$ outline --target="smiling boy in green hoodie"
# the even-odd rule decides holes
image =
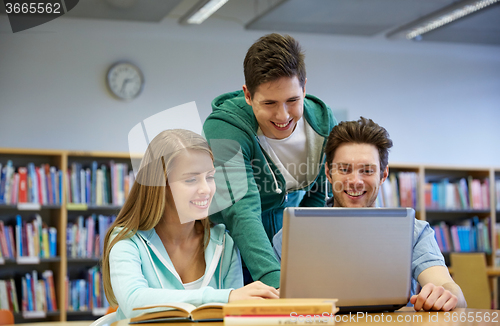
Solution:
[[[280,265],[275,256],[271,243],[272,237],[282,228],[282,213],[284,208],[290,206],[321,207],[325,205],[326,178],[324,174],[324,147],[327,138],[336,121],[329,107],[319,99],[306,93],[306,73],[303,53],[297,41],[291,37],[274,33],[262,37],[250,47],[244,61],[245,84],[242,90],[221,95],[212,102],[213,111],[208,117],[203,126],[205,136],[214,150],[216,167],[222,168],[225,178],[220,178],[221,187],[228,187],[233,205],[210,216],[212,222],[225,224],[239,249],[244,262],[252,278],[274,287],[279,288]],[[228,164],[231,157],[240,154],[244,162],[244,167]],[[240,197],[234,199],[234,193],[242,189],[247,191]],[[232,146],[222,140],[232,141]]]

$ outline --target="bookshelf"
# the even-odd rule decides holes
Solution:
[[[58,150],[40,150],[0,148],[0,163],[3,168],[10,159],[14,167],[27,166],[29,162],[37,166],[48,164],[62,171],[63,180],[60,204],[20,205],[14,203],[0,204],[0,220],[7,226],[16,226],[16,215],[20,215],[24,221],[31,221],[37,213],[45,224],[57,229],[57,252],[55,257],[43,258],[37,263],[19,264],[16,259],[0,259],[0,280],[15,279],[18,300],[20,311],[22,294],[21,276],[36,270],[39,276],[46,270],[52,270],[54,279],[54,285],[58,310],[53,312],[47,312],[44,316],[35,318],[25,318],[22,312],[14,314],[16,323],[44,321],[57,321],[88,320],[95,319],[105,311],[97,309],[73,310],[66,306],[66,281],[70,281],[87,279],[88,272],[100,264],[100,258],[94,254],[74,257],[68,254],[67,231],[68,226],[77,223],[80,215],[85,220],[94,215],[98,226],[98,215],[109,217],[118,213],[121,206],[120,202],[111,202],[97,204],[92,202],[80,203],[67,203],[68,189],[72,169],[76,163],[84,169],[91,169],[94,160],[98,167],[110,166],[110,161],[121,164],[132,170],[129,153],[89,152]],[[481,218],[491,217],[488,232],[491,239],[492,252],[488,256],[488,267],[500,266],[500,253],[496,255],[497,249],[497,231],[500,227],[497,223],[497,202],[496,179],[500,183],[500,168],[455,167],[389,163],[390,174],[395,176],[399,199],[399,173],[414,173],[411,177],[412,193],[415,197],[413,203],[417,218],[431,223],[444,221],[452,224],[477,216]],[[437,182],[447,178],[450,183],[470,176],[476,179],[489,181],[489,207],[480,209],[451,209],[426,207],[425,183]],[[492,279],[495,299],[498,295],[496,279]]]
[[[40,170],[43,164],[55,167],[60,173],[58,188],[58,202],[49,202],[38,192],[38,203],[33,199],[35,192],[28,196],[29,203],[18,203],[19,194],[10,197],[7,203],[0,190],[0,221],[7,227],[11,227],[14,232],[19,215],[22,222],[42,221],[38,224],[53,228],[57,231],[56,254],[48,258],[42,257],[37,258],[29,257],[17,258],[17,253],[13,257],[2,255],[0,259],[0,288],[3,280],[14,280],[18,305],[18,312],[14,313],[16,323],[49,321],[93,320],[104,314],[107,307],[100,296],[99,306],[95,308],[89,307],[89,297],[80,295],[77,296],[84,305],[77,304],[77,309],[73,309],[70,295],[72,284],[87,282],[80,290],[93,287],[91,282],[96,281],[102,285],[102,277],[99,273],[101,247],[93,243],[91,254],[84,253],[76,256],[71,255],[67,234],[68,227],[83,220],[83,226],[87,227],[86,222],[94,217],[94,227],[96,232],[92,238],[98,237],[99,220],[108,217],[107,223],[111,224],[111,217],[118,213],[128,190],[124,189],[124,182],[120,185],[122,188],[119,201],[99,202],[73,203],[68,196],[72,169],[75,165],[85,170],[92,167],[92,163],[96,162],[99,167],[105,166],[109,169],[110,163],[122,166],[120,171],[124,176],[132,170],[129,153],[90,152],[55,150],[41,150],[0,148],[0,173],[10,160],[13,174],[17,172],[19,167],[26,167],[31,163]],[[35,275],[40,279],[45,270],[52,270],[57,310],[55,311],[33,312],[29,313],[23,312],[22,303],[23,296],[22,279],[26,274]],[[26,183],[32,185],[33,180],[27,179]],[[31,179],[38,177],[38,170]],[[128,188],[134,182],[129,180]],[[0,183],[0,189],[6,185]],[[0,253],[4,251],[0,245]],[[116,178],[117,182],[124,179]],[[19,182],[15,185],[19,189]],[[14,241],[13,246],[18,246]]]
[[[500,167],[492,170],[490,178],[496,182],[492,184],[492,189],[491,202],[497,204],[493,207],[496,215],[500,215]],[[496,225],[493,231],[497,231],[492,234],[496,242],[495,249],[496,247],[495,255],[496,259],[495,260],[495,265],[500,267],[500,220],[496,218]]]
[[[66,185],[66,194],[68,198],[66,202],[67,220],[67,273],[68,277],[67,314],[67,320],[71,321],[76,320],[95,319],[105,313],[108,307],[102,286],[102,275],[100,271],[100,261],[105,233],[118,213],[124,201],[133,182],[132,171],[129,153],[82,152],[70,151],[67,155],[67,165],[66,176],[68,181]],[[92,306],[85,294],[87,287],[93,288],[96,282],[100,288],[98,295],[94,292]]]
[[[469,232],[468,226],[475,230],[486,227],[480,235],[473,237],[477,247],[461,248],[457,251],[468,252],[481,251],[486,253],[488,268],[500,268],[500,251],[498,247],[498,235],[500,228],[496,218],[500,202],[496,199],[500,197],[500,168],[456,166],[412,165],[389,163],[390,175],[402,172],[410,172],[417,173],[417,182],[416,187],[413,191],[418,194],[415,207],[417,219],[428,221],[431,226],[437,226],[445,224],[450,228],[465,227],[465,232]],[[494,304],[498,309],[498,298],[499,292],[497,278],[490,278]],[[458,249],[453,246],[453,239],[451,236],[451,248],[442,248],[447,265],[449,265],[449,253]],[[439,244],[445,242],[444,233],[440,242],[438,233],[439,229],[435,229]],[[489,239],[489,248],[480,240]],[[437,202],[432,200],[433,195],[438,197]],[[457,233],[456,243],[460,243]],[[474,190],[469,186],[474,183]],[[498,189],[495,183],[498,179]]]
[[[33,238],[42,239],[42,232],[35,233],[43,227],[51,228],[57,232],[56,247],[50,249],[50,256],[46,257],[45,252],[47,248],[42,249],[42,241],[34,242],[31,248],[27,248],[27,242],[22,244],[23,250],[23,256],[19,257],[19,247],[13,240],[10,244],[10,256],[3,254],[3,264],[0,274],[0,280],[14,279],[18,307],[18,311],[14,315],[16,323],[30,321],[61,321],[66,319],[64,309],[53,309],[42,313],[36,306],[36,301],[33,301],[33,311],[27,312],[22,312],[23,286],[23,278],[35,276],[38,280],[42,280],[45,271],[51,271],[51,281],[56,299],[62,295],[64,289],[61,285],[65,274],[64,239],[64,232],[58,232],[65,229],[66,221],[66,212],[63,204],[65,195],[57,191],[57,171],[62,171],[66,164],[66,157],[62,151],[46,150],[0,149],[0,164],[2,164],[2,172],[6,172],[6,164],[11,163],[11,172],[15,172],[20,167],[28,167],[31,163],[41,171],[39,175],[44,174],[45,184],[40,179],[32,180],[34,170],[27,171],[25,180],[12,178],[13,183],[10,190],[20,183],[26,185],[40,184],[40,188],[45,185],[45,194],[36,193],[39,197],[35,199],[35,193],[29,193],[30,187],[23,193],[18,193],[1,191],[0,220],[4,225],[4,233],[11,227],[12,233],[8,238],[17,237],[16,225],[21,221],[21,227],[25,232],[29,227]],[[49,182],[54,197],[49,199]],[[44,166],[48,167],[46,173],[45,172]],[[0,184],[4,189],[6,184]],[[10,293],[14,289],[10,288]],[[38,302],[43,302],[41,298]]]

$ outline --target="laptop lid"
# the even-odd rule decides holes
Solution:
[[[411,289],[411,267],[413,244],[414,219],[415,211],[410,208],[285,208],[283,218],[283,234],[280,291],[280,296],[284,298],[337,298],[340,311],[373,311],[396,310],[408,303]]]

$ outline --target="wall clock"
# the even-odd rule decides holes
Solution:
[[[142,91],[144,84],[144,77],[140,69],[136,66],[128,62],[118,62],[110,67],[107,76],[107,83],[110,90],[117,98],[124,100],[129,101],[137,97]]]

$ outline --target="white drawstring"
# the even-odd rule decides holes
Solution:
[[[328,177],[326,181],[325,179],[325,202],[328,201],[329,197],[328,196],[328,186],[329,182],[328,181]],[[325,167],[325,171],[326,171],[326,167],[327,163],[325,160],[325,158],[326,154],[324,152],[322,162],[324,162]],[[323,177],[326,177],[326,173],[325,176]],[[320,169],[321,171],[321,168]]]
[[[263,155],[267,165],[270,171],[273,178],[276,189],[275,191],[277,194],[281,194],[282,192],[283,191],[279,188],[276,177],[275,176],[273,171],[266,158],[265,155]]]

